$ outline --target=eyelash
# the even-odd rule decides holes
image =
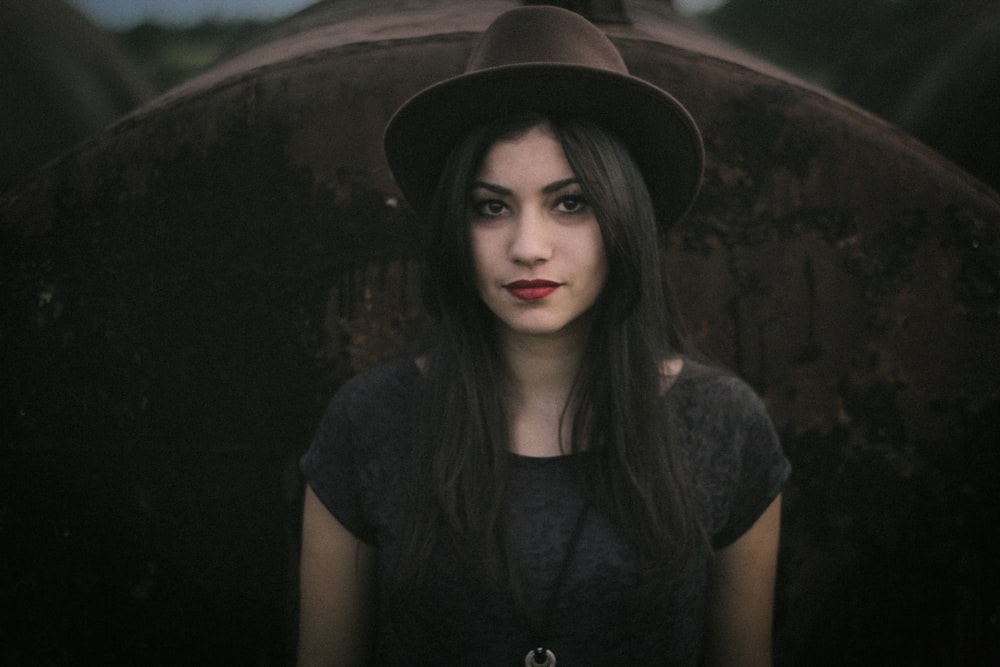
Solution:
[[[586,197],[582,194],[571,194],[560,197],[557,201],[557,205],[563,205],[567,202],[572,202],[577,206],[572,210],[564,211],[568,214],[574,214],[584,212],[589,207],[589,203]]]
[[[487,208],[493,205],[499,205],[506,208],[506,204],[498,199],[487,198],[485,199],[475,200],[472,202],[471,209],[474,215],[481,218],[490,218],[497,217],[499,213],[489,213]]]

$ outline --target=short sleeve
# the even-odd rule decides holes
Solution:
[[[679,426],[682,440],[686,445],[702,522],[715,549],[720,549],[732,543],[748,530],[779,494],[791,471],[791,466],[782,449],[776,431],[763,403],[747,384],[735,377],[720,374],[694,380],[684,401]]]
[[[392,470],[399,465],[401,448],[406,440],[410,387],[407,383],[417,375],[411,362],[375,368],[351,379],[336,392],[322,418],[310,446],[299,462],[300,471],[318,498],[341,524],[362,541],[377,545],[379,526],[384,520],[386,490]]]
[[[359,539],[369,543],[373,542],[373,531],[364,517],[363,504],[364,493],[362,480],[361,465],[358,460],[357,430],[353,424],[349,412],[349,396],[345,395],[345,386],[332,399],[317,429],[310,447],[300,460],[300,470],[315,494],[337,520]]]

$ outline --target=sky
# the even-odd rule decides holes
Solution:
[[[177,25],[193,25],[209,19],[274,19],[291,14],[315,2],[315,0],[68,0],[69,4],[73,5],[97,24],[110,28],[127,28],[146,21]],[[692,12],[715,8],[725,0],[675,0],[675,5],[680,11]]]
[[[193,25],[209,19],[243,19],[247,18],[272,19],[291,14],[315,2],[315,0],[66,0],[97,24],[111,28],[128,28],[145,21],[179,25]]]

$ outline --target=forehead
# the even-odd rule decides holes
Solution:
[[[486,150],[477,170],[477,180],[487,180],[498,179],[518,181],[530,181],[534,179],[548,179],[565,178],[573,174],[563,149],[549,125],[546,123],[534,126],[514,136],[502,138],[496,141]]]

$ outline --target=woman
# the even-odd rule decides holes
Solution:
[[[789,469],[764,409],[746,385],[687,357],[668,299],[657,241],[660,231],[683,215],[697,192],[703,162],[700,135],[684,108],[667,93],[629,75],[616,49],[602,33],[572,12],[528,6],[500,16],[483,35],[464,74],[430,87],[405,103],[386,128],[386,153],[394,175],[410,204],[428,220],[427,306],[437,323],[435,339],[424,356],[379,367],[349,381],[336,395],[301,466],[308,483],[304,513],[301,576],[300,664],[651,665],[768,665],[781,488]]]

